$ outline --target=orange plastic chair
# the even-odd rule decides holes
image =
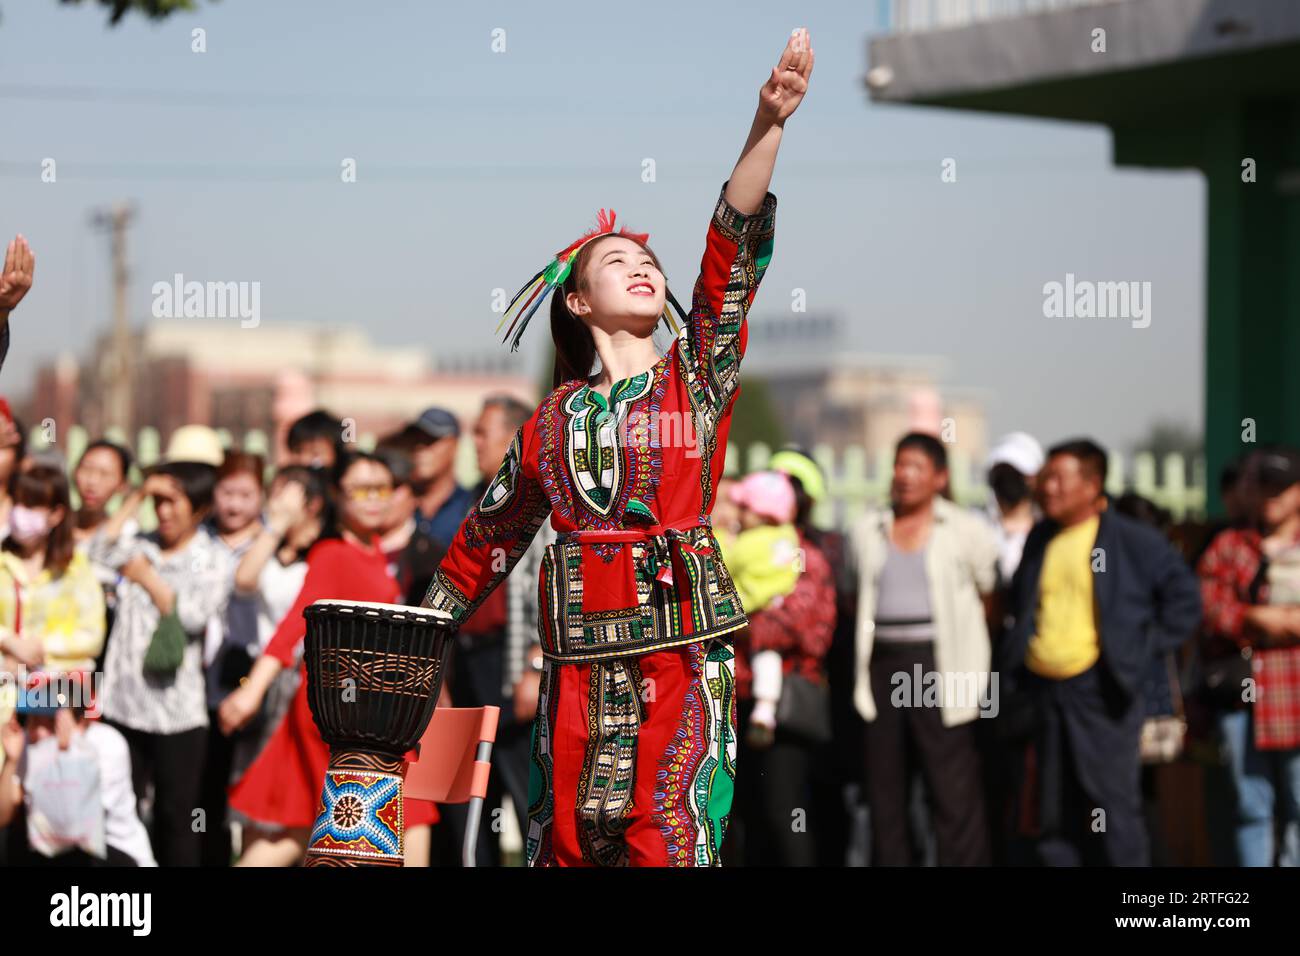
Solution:
[[[489,779],[491,754],[498,725],[500,709],[494,705],[477,708],[436,707],[419,744],[418,759],[409,766],[404,784],[404,797],[448,804],[469,803],[462,857],[464,867],[475,867],[477,839]]]

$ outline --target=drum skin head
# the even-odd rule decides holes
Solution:
[[[335,599],[321,599],[312,603],[311,607],[331,607],[343,610],[367,609],[397,613],[409,614],[420,619],[444,620],[446,619],[427,609],[405,605],[341,600]]]

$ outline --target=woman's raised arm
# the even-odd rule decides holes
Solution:
[[[714,207],[688,319],[688,374],[696,408],[718,415],[738,389],[738,371],[747,343],[746,317],[772,256],[776,197],[768,191],[785,120],[794,112],[806,91],[813,60],[806,31],[797,29],[791,37],[778,65],[760,91],[759,104],[747,142],[729,180],[724,185]]]
[[[768,192],[785,121],[797,108],[806,92],[814,61],[809,34],[804,27],[792,32],[778,64],[760,90],[759,103],[749,135],[726,188],[724,198],[739,214],[750,215],[758,212]]]

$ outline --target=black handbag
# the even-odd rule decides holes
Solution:
[[[1202,661],[1201,694],[1203,699],[1214,707],[1227,710],[1240,709],[1246,706],[1242,696],[1246,683],[1253,675],[1250,648],[1244,648],[1241,653]]]
[[[777,706],[776,722],[778,729],[796,734],[810,741],[820,743],[829,742],[832,738],[831,706],[829,686],[812,681],[798,673],[788,672],[783,677],[780,699]]]
[[[1242,700],[1242,693],[1247,681],[1253,677],[1252,657],[1253,647],[1242,647],[1238,652],[1201,660],[1200,695],[1205,702],[1218,709],[1235,710],[1249,706]],[[1248,588],[1248,596],[1251,604],[1258,604],[1262,586],[1267,580],[1269,558],[1262,554],[1259,567]]]

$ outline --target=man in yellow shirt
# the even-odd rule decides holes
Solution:
[[[1104,495],[1107,461],[1105,450],[1090,440],[1080,439],[1054,446],[1038,481],[1044,519],[1031,532],[1010,593],[1014,622],[1000,655],[1005,715],[1035,749],[1039,860],[1050,865],[1077,865],[1085,860],[1120,865],[1149,865],[1149,847],[1141,813],[1139,739],[1144,712],[1140,697],[1143,674],[1151,659],[1179,646],[1197,631],[1202,610],[1196,578],[1179,553],[1155,530],[1110,509]]]
[[[1092,552],[1100,521],[1098,513],[1060,530],[1047,545],[1040,576],[1037,628],[1026,652],[1025,664],[1032,672],[1046,678],[1062,680],[1084,673],[1099,659],[1100,651],[1092,573]]]

